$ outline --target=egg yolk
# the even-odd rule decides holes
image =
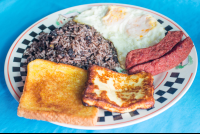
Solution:
[[[126,33],[130,36],[134,37],[135,38],[139,38],[137,37],[141,38],[151,30],[157,25],[156,20],[153,20],[153,18],[146,15],[142,15],[142,16],[135,18],[132,19],[127,23],[126,28]]]
[[[114,24],[112,23],[118,22],[118,21],[123,19],[125,17],[126,13],[126,9],[122,7],[114,6],[110,6],[107,13],[106,14],[103,18],[102,21],[103,19],[104,24],[109,25]]]

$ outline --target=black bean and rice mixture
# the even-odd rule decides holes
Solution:
[[[94,28],[90,26],[77,23],[71,20],[67,23],[61,28],[57,29],[54,30],[49,33],[40,33],[39,40],[39,42],[33,42],[29,48],[27,48],[24,54],[28,56],[27,60],[27,64],[28,63],[33,60],[38,59],[43,59],[48,60],[59,63],[63,63],[73,65],[87,70],[89,66],[93,64],[108,68],[114,70],[115,70],[115,68],[120,66],[119,61],[118,63],[117,53],[112,42],[103,38]]]

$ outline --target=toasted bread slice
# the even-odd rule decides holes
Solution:
[[[106,68],[101,67],[94,65],[89,68],[89,76],[85,91],[84,92],[83,97],[83,101],[86,105],[90,106],[94,106],[113,112],[123,113],[133,111],[137,109],[147,109],[153,107],[155,102],[153,95],[154,91],[153,81],[153,77],[150,73],[142,72],[132,75],[123,74],[112,71]]]
[[[24,90],[22,95],[20,101],[18,108],[18,116],[27,118],[47,121],[64,123],[76,125],[89,126],[93,126],[96,124],[97,120],[98,109],[94,107],[87,107],[82,104],[82,93],[84,89],[87,79],[87,71],[80,68],[69,65],[59,63],[59,64],[49,61],[38,59],[29,63],[27,69],[27,75]]]

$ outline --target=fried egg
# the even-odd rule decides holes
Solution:
[[[90,9],[85,11],[78,15],[73,20],[82,24],[86,24],[94,27],[98,32],[102,34],[103,37],[111,41],[114,45],[117,51],[118,59],[119,62],[122,68],[125,68],[125,60],[127,53],[134,49],[145,48],[154,45],[164,38],[165,34],[165,31],[161,24],[152,16],[143,11],[125,7],[115,6],[95,6]]]

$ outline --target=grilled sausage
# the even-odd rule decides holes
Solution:
[[[126,61],[125,66],[126,64],[126,70],[128,70],[132,67],[139,64],[152,60],[156,59],[162,56],[169,51],[180,41],[181,41],[182,35],[183,37],[183,32],[181,31],[169,31],[168,33],[160,42],[153,46],[151,46],[147,48],[133,50],[128,53],[126,57]]]
[[[134,67],[128,71],[129,74],[133,74],[141,71],[145,71],[151,73],[152,75],[156,75],[163,72],[173,68],[183,61],[185,59],[186,59],[192,49],[193,45],[193,43],[190,37],[187,37],[186,39],[180,42],[169,52],[162,57],[152,61],[142,64],[138,65]]]

